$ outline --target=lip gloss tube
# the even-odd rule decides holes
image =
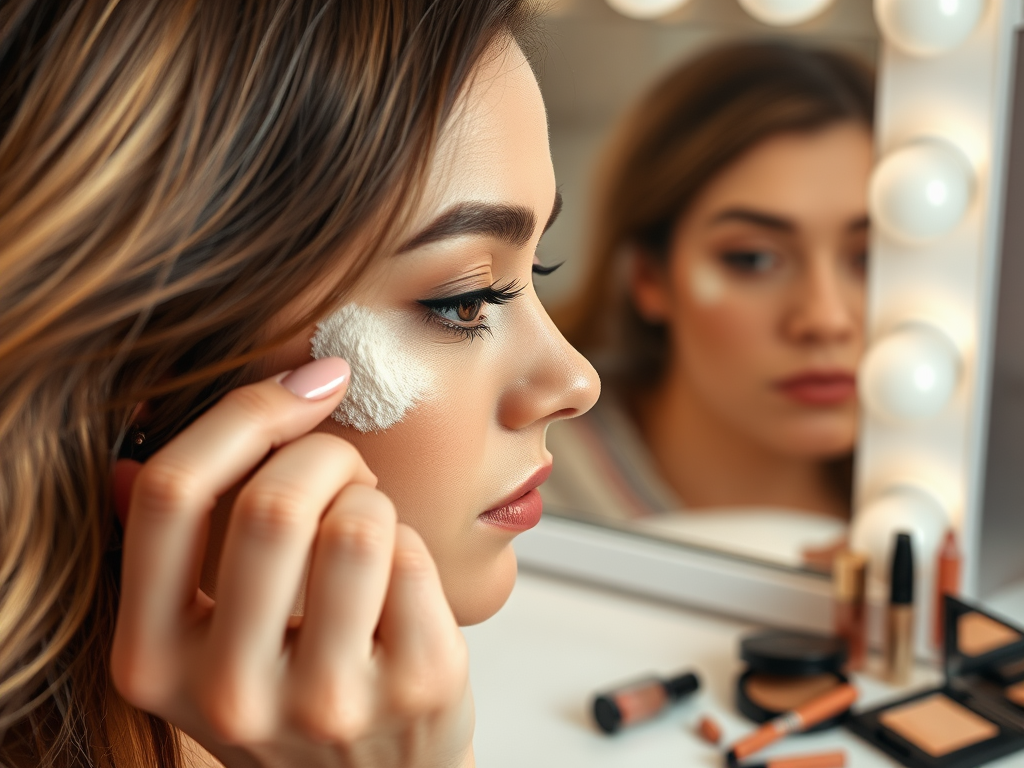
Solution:
[[[597,695],[593,702],[593,714],[598,726],[606,733],[613,733],[621,729],[652,718],[672,704],[699,689],[699,679],[692,671],[666,679],[661,679],[653,675],[627,684],[612,691]]]
[[[863,668],[866,656],[866,628],[865,605],[867,557],[862,554],[845,550],[837,555],[833,569],[835,606],[834,604],[835,634],[846,642],[848,655],[847,668],[852,671],[858,671]]]
[[[911,535],[905,533],[897,533],[891,573],[891,587],[890,602],[887,620],[886,666],[887,676],[890,682],[896,685],[904,685],[909,681],[913,660],[913,614],[914,566]]]

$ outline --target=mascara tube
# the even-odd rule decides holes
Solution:
[[[909,681],[913,660],[913,613],[914,567],[911,535],[905,533],[897,533],[891,572],[891,586],[890,601],[887,619],[886,668],[888,680],[894,685],[904,685]]]

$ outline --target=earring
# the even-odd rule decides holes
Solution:
[[[146,438],[145,434],[138,425],[133,425],[132,430],[132,443],[137,446],[140,446],[144,444]]]

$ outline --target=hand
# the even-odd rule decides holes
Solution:
[[[337,358],[324,358],[293,372],[234,390],[142,465],[122,460],[115,469],[115,496],[129,498],[124,536],[122,590],[111,663],[113,682],[125,700],[176,725],[227,766],[293,767],[471,766],[473,718],[466,647],[443,593],[434,563],[418,534],[397,521],[392,503],[375,488],[376,480],[354,447],[338,437],[310,431],[333,411],[347,387],[348,365]],[[198,589],[210,515],[218,499],[243,482],[233,506],[219,566],[215,602]],[[307,573],[304,614],[298,628],[289,629],[289,616]]]

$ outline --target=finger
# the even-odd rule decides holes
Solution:
[[[420,536],[410,527],[400,524],[396,531],[396,543],[391,579],[378,631],[378,637],[385,661],[392,705],[400,711],[421,712],[444,704],[464,689],[469,671],[465,643],[444,593],[435,564]]]
[[[347,713],[369,711],[368,691],[364,685],[374,648],[374,632],[379,622],[392,568],[396,523],[395,507],[385,495],[367,486],[351,485],[340,493],[323,519],[318,530],[310,569],[303,621],[297,637],[292,663],[292,698],[306,726],[326,735],[346,732],[354,724],[343,721]]]
[[[343,395],[348,381],[348,364],[337,358],[324,358],[290,373],[234,390],[152,457],[139,472],[132,489],[131,524],[126,527],[118,633],[130,635],[129,644],[153,642],[172,636],[184,607],[196,596],[209,513],[217,497],[239,481],[272,449],[307,432],[329,414]],[[366,482],[375,481],[367,468],[358,475]]]
[[[361,456],[349,443],[331,435],[316,433],[298,439],[276,452],[243,487],[234,504],[218,570],[216,600],[210,636],[213,665],[229,674],[256,675],[280,657],[285,631],[304,578],[309,555],[323,512],[364,466]]]

